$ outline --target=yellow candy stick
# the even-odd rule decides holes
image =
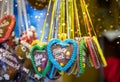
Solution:
[[[62,19],[61,21],[62,17],[62,9],[63,5],[62,2],[63,4],[62,0],[60,6],[60,10],[59,23],[59,27],[58,34],[58,38],[61,39],[62,35],[61,36],[62,32]]]
[[[52,33],[53,21],[55,16],[55,12],[56,4],[57,0],[53,0],[54,2],[53,8],[51,21],[50,26],[50,31],[48,37],[48,41],[51,39]]]
[[[93,38],[96,43],[98,50],[98,51],[100,54],[100,56],[104,65],[104,67],[107,66],[106,60],[105,59],[101,48],[98,42],[96,33],[93,26],[90,16],[88,11],[87,6],[84,0],[83,0],[83,4],[84,4],[87,15],[89,19],[90,25],[91,23],[92,29],[93,31],[95,36],[93,36]]]
[[[102,51],[97,39],[94,35],[93,38],[97,46],[98,50],[98,51],[100,54],[100,56],[104,65],[105,68],[107,65],[107,64]]]
[[[47,15],[46,16],[46,17],[44,21],[44,24],[42,28],[42,33],[40,37],[40,41],[38,40],[33,41],[31,45],[31,49],[34,45],[38,44],[39,45],[46,45],[46,42],[42,42],[45,32],[46,24],[47,19]],[[47,14],[48,14],[49,13],[52,0],[50,0],[47,11]]]
[[[74,13],[73,0],[68,0],[69,4],[68,5],[68,19],[69,23],[67,24],[69,24],[68,28],[70,28],[70,38],[73,39],[74,39]]]
[[[73,0],[71,0],[71,10],[72,8],[71,17],[71,39],[74,39],[74,9],[73,4]]]
[[[81,8],[82,8],[83,18],[85,26],[85,31],[88,37],[88,35],[90,35],[90,34],[88,31],[87,27],[86,18],[86,14],[84,6],[82,2],[82,0],[80,0]],[[86,35],[85,34],[85,36],[86,36]],[[88,34],[88,33],[89,33],[89,34]]]
[[[90,15],[88,11],[87,6],[84,0],[83,1],[85,8],[87,15],[89,19],[89,21],[90,23],[95,36],[97,36],[96,32],[95,32],[94,28]]]
[[[42,33],[40,38],[40,42],[42,42],[45,32],[46,24],[47,20],[47,16],[49,12],[51,3],[51,0],[50,1],[48,7],[48,8],[45,20],[44,19],[44,24],[42,29]]]
[[[78,12],[76,1],[77,0],[74,0],[74,7],[76,19],[77,25],[78,30],[77,28],[78,35],[79,37],[83,36],[81,34],[80,24]]]
[[[60,16],[59,29],[59,33],[58,38],[61,40],[65,40],[67,36],[65,30],[66,25],[65,18],[65,0],[63,0],[62,2],[61,0],[60,9]]]

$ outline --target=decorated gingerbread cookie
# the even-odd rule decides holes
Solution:
[[[15,20],[14,16],[10,15],[8,15],[4,16],[1,20],[0,18],[0,43],[1,43],[8,39],[8,38],[12,32],[15,24]]]
[[[1,70],[0,68],[1,73],[0,71],[0,77],[4,78],[6,80],[14,79],[18,71],[20,70],[21,66],[20,62],[17,56],[1,48],[0,49],[0,64]]]

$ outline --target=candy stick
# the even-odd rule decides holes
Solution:
[[[108,65],[106,63],[105,57],[104,59],[103,53],[98,42],[96,33],[93,26],[90,16],[88,11],[87,6],[84,0],[81,0],[81,4],[83,4],[84,8],[84,13],[85,17],[87,24],[86,22],[89,33],[89,35],[92,37],[93,36],[93,38],[96,43],[98,50],[97,50],[101,58],[103,63],[104,63],[104,66]],[[92,31],[91,29],[92,27]],[[92,33],[93,30],[93,34]],[[95,47],[94,45],[93,47]],[[96,56],[96,55],[95,54],[95,56]],[[93,61],[93,63],[94,63],[94,62]]]
[[[21,0],[17,0],[18,10],[18,16],[19,22],[18,20],[19,33],[19,37],[24,29],[25,31],[24,26],[24,25],[22,17],[22,9]]]
[[[78,12],[78,9],[76,0],[74,0],[74,4],[75,16],[76,21],[74,22],[76,22],[77,32],[79,37],[83,36],[81,34],[80,24]]]
[[[48,23],[49,21],[48,20],[51,14],[50,12],[52,8],[51,9],[52,5],[52,1],[50,0],[47,11],[45,21],[44,19],[44,24],[42,30],[42,32],[40,38],[41,43],[42,42],[44,37],[46,25],[47,23],[50,24]],[[50,19],[51,19],[51,18],[50,17]],[[48,26],[49,26],[50,25],[48,25]]]
[[[63,0],[62,2],[61,0],[60,11],[60,16],[59,29],[59,33],[58,31],[59,34],[58,35],[59,39],[64,40],[65,40],[67,36],[66,32],[67,33],[66,31],[67,29],[66,25],[67,27],[66,20],[66,10],[65,12],[66,8],[65,6],[66,6],[65,0]]]
[[[90,39],[91,48],[94,54],[95,60],[97,65],[96,69],[100,68],[100,60],[99,62],[97,51],[95,50],[95,46],[93,42],[91,36]]]
[[[11,0],[5,0],[7,6],[5,7],[7,7],[6,10],[6,14],[9,14],[10,10],[9,5],[10,7],[10,5],[9,1]]]
[[[67,22],[67,28],[68,38],[70,38],[74,39],[74,11],[73,4],[73,0],[68,0],[70,1],[66,0],[66,12],[67,16],[66,14],[67,19],[66,24]]]
[[[14,13],[14,0],[8,0],[10,5],[9,4],[10,12],[9,12],[12,16]]]
[[[1,19],[4,15],[5,7],[5,0],[3,0],[2,3],[1,10],[0,17]]]
[[[89,38],[86,38],[86,42],[89,50],[92,61],[95,67],[96,69],[97,67],[97,63],[96,63],[94,54],[91,47]]]
[[[24,18],[25,22],[25,27],[27,32],[27,36],[29,40],[30,38],[28,32],[29,27],[27,15],[26,9],[25,0],[21,0],[21,4],[23,5],[22,8]]]
[[[55,11],[54,11],[56,7],[56,4],[54,4],[53,7],[52,16],[50,25],[50,29],[48,37],[48,42],[52,37],[52,31],[54,24],[53,20],[54,22]],[[56,0],[55,3],[57,2]]]
[[[60,9],[60,1],[62,0],[58,0],[57,4],[56,13],[55,25],[56,23],[55,28],[56,26],[55,31],[55,38],[59,37],[58,36],[58,32],[59,24],[58,26],[59,20],[60,11],[59,13]]]
[[[68,39],[70,39],[70,24],[69,19],[70,21],[69,16],[69,11],[68,6],[69,8],[68,4],[68,0],[66,0],[66,15],[67,21],[66,22],[67,26],[66,24],[67,28],[67,31]]]
[[[22,3],[21,7],[22,6],[23,15],[24,17],[26,30],[28,31],[29,25],[28,26],[28,21],[26,9],[25,0],[21,0],[21,5]]]
[[[83,2],[84,7],[85,5],[86,15],[87,13],[87,18],[89,21],[88,20],[88,25],[91,25],[93,32],[93,33],[97,38],[97,35],[94,28],[90,15],[88,11],[87,6],[84,0],[82,0]]]

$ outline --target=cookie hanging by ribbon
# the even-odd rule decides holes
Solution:
[[[62,71],[66,71],[69,67],[70,68],[71,65],[73,64],[75,59],[76,59],[77,51],[77,44],[74,40],[68,39],[63,42],[58,39],[54,39],[50,41],[47,47],[47,50],[50,61],[53,63],[56,68]]]
[[[51,62],[49,61],[48,56],[46,50],[46,45],[36,45],[32,46],[32,48],[30,52],[30,57],[31,55],[32,62],[34,69],[39,76],[44,77],[45,77],[49,70],[51,66]]]
[[[8,38],[13,30],[15,24],[15,20],[14,16],[10,15],[8,15],[4,16],[1,20],[0,18],[0,43],[1,43],[8,39]]]

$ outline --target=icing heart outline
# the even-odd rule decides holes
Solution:
[[[58,69],[62,71],[66,71],[69,67],[70,69],[70,67],[74,62],[76,58],[77,54],[77,44],[74,40],[70,39],[66,39],[65,41],[62,42],[62,41],[58,39],[53,39],[48,43],[47,50],[48,56],[50,60],[52,63],[53,65],[54,63],[54,66]],[[73,45],[73,51],[70,59],[65,66],[61,67],[63,66],[60,66],[60,65],[54,58],[52,54],[52,53],[51,49],[52,45],[57,44],[61,45],[59,46],[65,47],[64,43],[71,44]],[[63,44],[62,46],[61,41]],[[60,43],[61,44],[59,44],[59,43]]]
[[[1,19],[0,20],[0,25],[5,19],[10,18],[11,20],[10,24],[4,36],[5,37],[0,38],[0,43],[5,42],[3,41],[7,40],[11,33],[14,27],[16,20],[14,16],[9,14],[10,15],[6,15]]]
[[[46,66],[42,72],[39,72],[36,65],[35,66],[34,58],[34,54],[33,53],[35,49],[42,51],[44,51],[44,47],[45,49],[46,45],[41,45],[35,44],[37,45],[32,46],[30,53],[31,58],[34,69],[37,74],[42,77],[45,77],[47,73],[50,69],[51,65],[51,63],[49,59],[50,58],[48,58]]]

